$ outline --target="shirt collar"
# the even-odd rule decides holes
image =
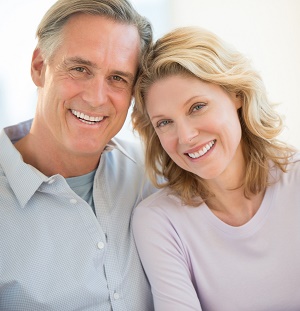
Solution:
[[[43,182],[47,180],[48,178],[40,172],[31,166],[23,162],[22,156],[14,146],[7,135],[3,129],[0,134],[0,144],[1,148],[0,157],[0,163],[9,183],[21,206],[24,207],[33,195]]]
[[[118,150],[127,157],[135,163],[136,163],[136,161],[125,149],[120,143],[118,138],[113,138],[106,146],[102,154],[104,154],[113,150]],[[121,142],[123,142],[123,143],[127,143],[126,142],[125,140]]]
[[[17,141],[28,134],[32,123],[32,119],[12,126],[7,127],[0,132],[0,144],[1,148],[0,157],[0,163],[11,187],[17,198],[21,206],[24,207],[43,182],[47,182],[49,178],[32,166],[24,163],[21,155],[13,145]],[[134,158],[126,151],[117,138],[113,138],[106,146],[103,152],[105,154],[117,149],[123,154],[134,162],[136,162]]]

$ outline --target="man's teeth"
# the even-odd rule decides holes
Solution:
[[[192,153],[188,153],[189,156],[194,159],[197,158],[201,157],[202,156],[208,152],[215,143],[215,140],[214,140],[210,142],[200,150],[198,152]]]
[[[74,115],[83,122],[87,124],[94,124],[103,120],[105,118],[103,117],[99,117],[89,116],[77,111],[72,109],[71,111],[73,115]]]

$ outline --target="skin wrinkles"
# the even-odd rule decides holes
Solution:
[[[93,72],[95,71],[95,74],[101,70],[96,63],[90,61],[76,56],[77,57],[73,57],[66,59],[64,59],[61,65],[58,66],[58,70],[67,71],[71,71],[81,67],[82,69],[86,70],[89,75],[94,76]],[[134,75],[133,74],[129,72],[125,72],[116,70],[117,71],[112,72],[112,75],[119,76],[119,78],[124,80],[127,84],[127,88],[131,91],[131,89],[133,86],[134,79]],[[73,73],[74,74],[70,74],[75,78],[81,78],[78,70],[78,77]]]

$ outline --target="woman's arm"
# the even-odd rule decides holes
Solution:
[[[151,285],[154,300],[155,310],[160,311],[172,310],[189,311],[194,310],[198,311],[202,310],[198,296],[191,280],[190,266],[188,256],[182,244],[181,238],[177,233],[173,223],[163,210],[158,207],[151,207],[140,205],[135,210],[133,221],[133,229],[136,243],[142,263]]]

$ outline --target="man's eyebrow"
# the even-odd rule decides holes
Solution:
[[[96,68],[98,68],[97,64],[88,60],[84,59],[80,57],[69,57],[71,58],[64,59],[64,64],[66,65],[79,64],[88,66]]]

